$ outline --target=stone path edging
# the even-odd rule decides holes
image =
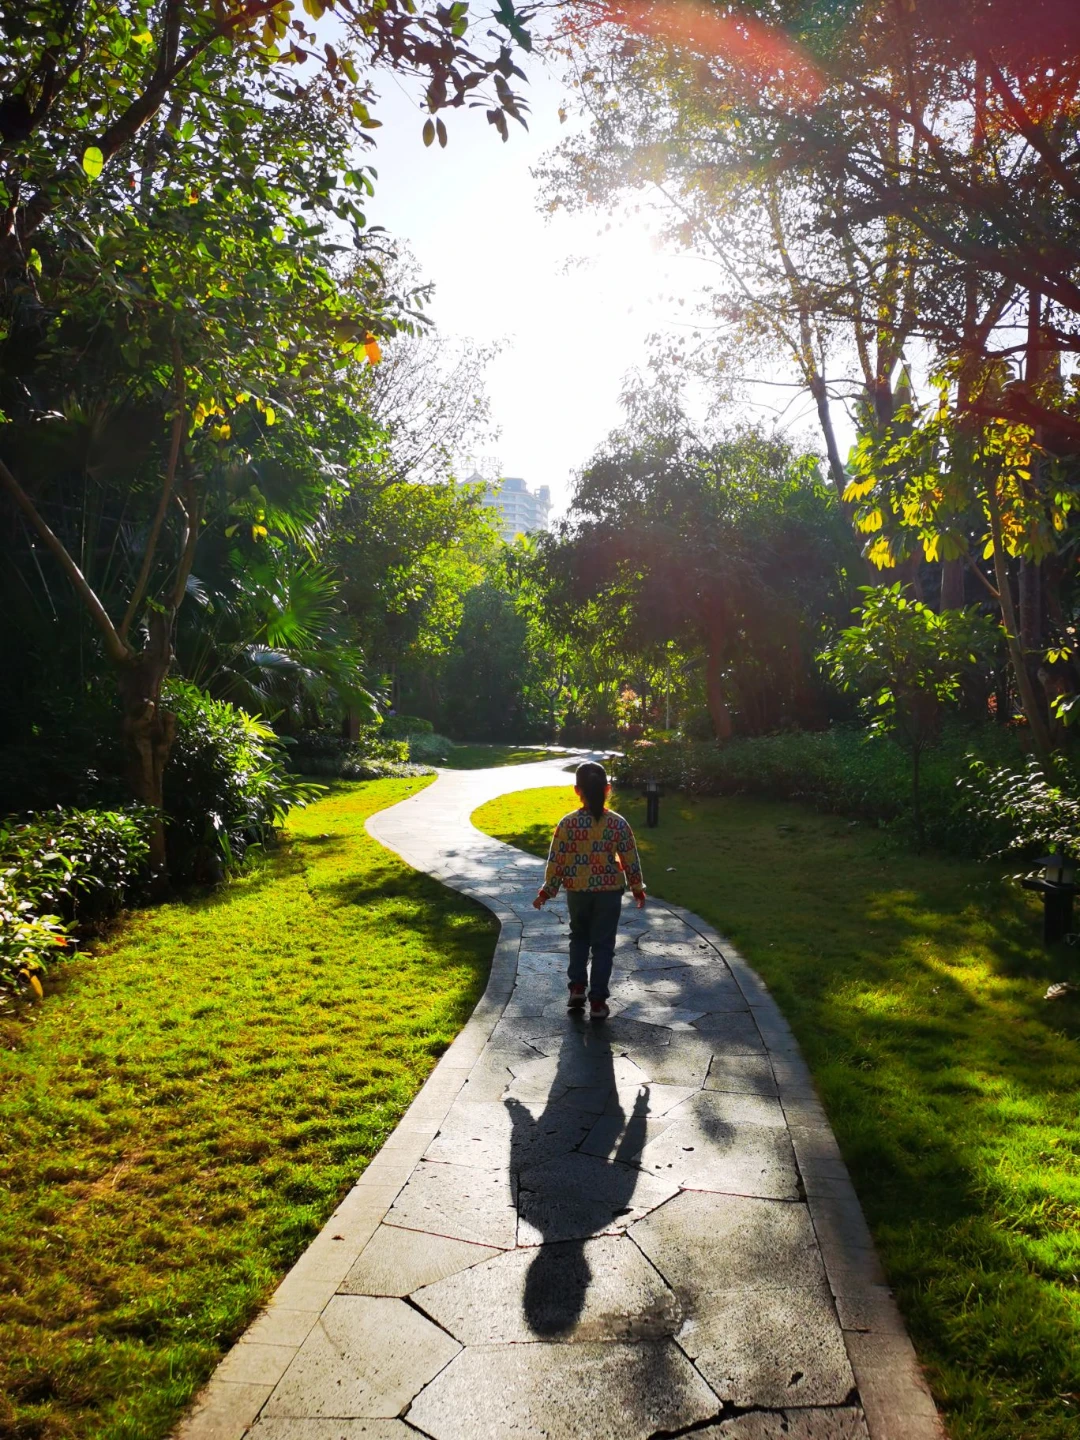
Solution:
[[[445,773],[428,790],[368,819],[369,833],[412,865],[486,905],[502,923],[487,986],[471,1017],[437,1065],[393,1133],[275,1293],[267,1308],[229,1352],[175,1436],[180,1440],[275,1440],[396,1440],[433,1432],[396,1418],[412,1398],[366,1419],[318,1418],[318,1405],[303,1419],[290,1401],[274,1419],[271,1399],[303,1350],[308,1373],[335,1361],[318,1353],[353,1270],[378,1230],[407,1248],[423,1238],[419,1221],[383,1224],[431,1148],[513,1000],[523,938],[533,925],[493,892],[492,879],[510,864],[528,876],[538,863],[474,830],[468,816],[489,797],[538,785],[568,783],[559,761],[498,771]],[[767,1092],[778,1100],[798,1170],[799,1198],[806,1203],[861,1408],[791,1410],[793,1440],[939,1440],[944,1433],[881,1268],[843,1161],[790,1028],[760,978],[712,927],[682,907],[655,902],[725,962],[762,1040],[773,1079]],[[424,1333],[401,1336],[402,1354],[428,1346],[426,1381],[441,1380],[440,1403],[469,1408],[484,1373],[469,1380],[468,1355],[490,1365],[492,1351],[480,1344],[464,1351],[450,1332],[433,1326],[410,1300]],[[688,1429],[734,1440],[771,1440],[778,1406],[717,1410],[714,1424],[694,1387],[704,1389],[695,1370],[672,1379],[668,1357],[664,1385],[677,1391],[693,1420],[661,1433],[682,1434]],[[640,1384],[642,1356],[661,1362],[659,1343],[643,1332],[634,1345],[601,1346],[608,1369],[628,1356],[626,1385]],[[562,1344],[566,1364],[580,1363],[583,1390],[595,1372],[597,1346]],[[386,1329],[403,1312],[376,1298],[351,1302],[366,1307],[364,1323]],[[501,1435],[480,1413],[462,1433]],[[607,1240],[586,1240],[581,1247],[617,1244],[633,1228],[628,1221]],[[445,1368],[452,1359],[463,1389],[454,1390]],[[609,1433],[595,1416],[589,1435]],[[503,1259],[523,1252],[502,1248]],[[475,1246],[464,1239],[440,1244]]]

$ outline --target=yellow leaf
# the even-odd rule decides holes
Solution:
[[[985,544],[982,556],[983,559],[992,559],[994,552],[994,547],[993,540],[991,537]]]
[[[252,534],[253,538],[260,538],[268,536],[268,531],[266,527],[262,525],[254,525],[252,528]]]
[[[379,364],[382,358],[381,349],[375,336],[369,333],[365,338],[364,347],[364,351],[368,361],[373,366]]]
[[[40,980],[36,974],[30,974],[28,978],[31,987],[38,998],[43,998],[44,994]]]
[[[268,426],[272,426],[276,420],[276,413],[272,406],[266,405],[263,412],[266,423]]]
[[[224,422],[211,428],[209,437],[215,441],[223,441],[228,440],[231,436],[231,427],[229,423]]]
[[[320,0],[303,0],[303,7],[305,12],[312,18],[316,20],[321,19],[324,12],[324,7]]]
[[[132,40],[136,43],[149,48],[153,43],[153,36],[148,30],[143,32],[133,35]]]
[[[925,538],[923,544],[925,557],[927,561],[933,561],[937,559],[939,555],[940,543],[941,536],[936,534]]]

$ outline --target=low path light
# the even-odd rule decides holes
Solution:
[[[648,828],[656,828],[659,823],[659,804],[662,792],[658,781],[650,776],[645,783],[646,811],[646,824]]]
[[[1035,863],[1042,868],[1042,875],[1025,877],[1021,882],[1024,887],[1042,894],[1044,907],[1043,926],[1043,944],[1052,945],[1072,930],[1074,897],[1078,888],[1076,881],[1076,861],[1060,851],[1039,858]]]

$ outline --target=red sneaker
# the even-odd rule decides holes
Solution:
[[[592,1000],[590,1003],[590,1019],[593,1021],[600,1021],[606,1019],[610,1014],[609,1006],[605,1000]]]
[[[579,1011],[584,1009],[586,997],[586,988],[584,984],[578,984],[569,986],[569,995],[567,1003],[567,1007],[568,1011]]]

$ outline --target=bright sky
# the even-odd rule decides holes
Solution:
[[[423,115],[393,80],[380,79],[378,150],[369,156],[379,173],[369,218],[409,244],[436,290],[432,316],[443,333],[506,344],[487,376],[499,438],[489,450],[506,474],[523,476],[531,487],[548,483],[557,509],[565,508],[573,471],[581,467],[621,415],[618,399],[625,374],[648,361],[647,335],[688,322],[672,295],[693,296],[707,269],[693,258],[657,250],[639,221],[610,227],[600,214],[543,216],[539,213],[530,169],[566,133],[557,116],[565,92],[551,74],[530,63],[530,132],[512,122],[505,145],[480,112],[444,112],[451,139],[445,150],[421,144]]]

